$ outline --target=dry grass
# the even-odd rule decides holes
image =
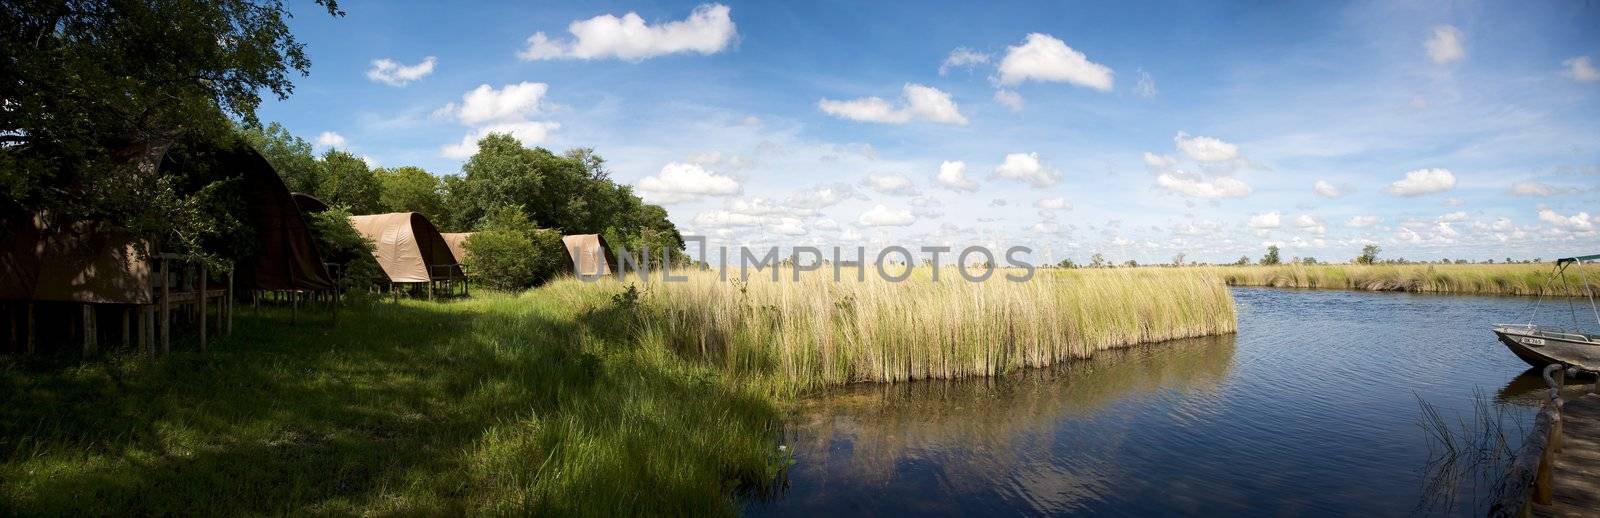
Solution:
[[[1468,264],[1348,265],[1295,265],[1218,267],[1202,268],[1224,279],[1229,285],[1310,288],[1473,294],[1575,296],[1586,296],[1585,282],[1600,283],[1600,268],[1586,265],[1567,268],[1565,283],[1560,279],[1551,280],[1553,265],[1547,264]]]
[[[640,340],[715,364],[741,378],[752,379],[783,393],[852,382],[988,376],[1090,356],[1094,351],[1147,342],[1234,332],[1237,318],[1230,293],[1214,273],[1192,270],[1099,270],[1036,275],[1030,282],[1009,282],[998,273],[986,282],[972,283],[959,279],[953,270],[942,272],[940,282],[930,280],[931,270],[918,268],[910,280],[895,284],[869,274],[864,282],[848,274],[838,283],[825,272],[807,273],[795,281],[787,270],[778,282],[762,274],[745,281],[721,281],[715,272],[690,272],[686,282],[662,282],[658,275],[641,284],[636,278],[585,283],[572,279],[560,280],[540,291],[573,301],[592,300],[593,289],[625,294],[623,283],[640,284],[637,309]]]

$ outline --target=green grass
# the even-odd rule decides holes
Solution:
[[[1197,268],[1221,276],[1229,285],[1299,288],[1313,288],[1470,294],[1576,296],[1586,296],[1585,283],[1600,284],[1600,268],[1592,265],[1573,266],[1568,268],[1564,279],[1552,279],[1553,264],[1415,264],[1393,265],[1297,265],[1207,267]]]
[[[729,382],[712,369],[638,344],[614,323],[629,317],[605,308],[610,299],[556,301],[536,293],[519,297],[495,295],[445,305],[410,301],[344,313],[338,327],[289,325],[287,312],[241,310],[234,336],[213,345],[209,354],[175,353],[154,363],[131,357],[84,363],[80,366],[20,365],[7,358],[0,367],[0,510],[0,514],[381,514],[546,513],[590,515],[733,512],[733,495],[740,486],[760,489],[783,462],[774,454],[780,411],[765,393]]]
[[[379,303],[342,313],[339,325],[290,323],[287,310],[240,310],[234,335],[213,343],[210,353],[179,352],[154,360],[118,355],[81,363],[70,351],[59,359],[0,357],[0,514],[562,514],[735,514],[740,494],[765,491],[789,460],[777,449],[787,408],[810,389],[857,381],[1005,374],[1139,342],[1230,332],[1235,328],[1233,302],[1218,277],[1181,270],[1098,271],[1043,274],[1028,284],[929,282],[923,269],[909,283],[719,282],[704,273],[685,283],[646,283],[638,293],[615,281],[584,283],[569,278],[518,296],[489,293],[467,301]]]

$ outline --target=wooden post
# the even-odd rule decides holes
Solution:
[[[17,328],[18,324],[15,308],[7,307],[7,314],[9,322],[9,345],[14,348],[19,344],[18,339],[18,332]]]
[[[435,282],[431,279],[429,279],[428,284],[428,299],[430,302],[434,301],[434,288]]]
[[[225,302],[227,310],[227,317],[226,326],[224,330],[225,335],[231,335],[232,325],[234,314],[235,297],[234,290],[234,273],[231,269],[228,273],[228,284],[226,294]]]
[[[207,348],[207,304],[208,300],[207,279],[207,270],[205,265],[202,261],[198,267],[198,274],[199,278],[198,283],[199,296],[197,318],[200,346],[201,352],[206,352]]]
[[[26,322],[27,326],[26,339],[26,354],[31,355],[35,352],[35,319],[34,304],[28,302],[26,312]]]
[[[291,312],[292,322],[297,322],[298,306],[299,298],[296,293],[292,292],[287,292],[291,300],[291,305],[292,309]]]
[[[120,310],[121,316],[122,331],[121,336],[121,345],[125,346],[131,344],[130,335],[130,308],[124,307]]]
[[[392,301],[395,303],[398,303],[398,292],[396,289],[396,284],[392,282],[390,284],[390,289],[392,297]]]
[[[90,357],[95,352],[96,346],[95,340],[96,334],[94,327],[94,312],[92,304],[83,304],[82,309],[83,347],[83,354],[85,358]]]
[[[138,348],[141,353],[147,355],[150,353],[149,348],[150,344],[151,324],[154,320],[151,316],[151,309],[146,306],[138,306],[139,315],[138,336]]]
[[[168,274],[168,259],[162,258],[160,266],[160,271],[162,287],[160,310],[160,332],[161,354],[170,353],[170,338],[171,316],[170,293],[170,278]]]

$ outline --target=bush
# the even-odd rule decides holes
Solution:
[[[521,290],[546,281],[566,270],[567,254],[559,233],[549,230],[538,229],[527,217],[520,207],[506,206],[493,210],[478,231],[468,238],[464,244],[468,257],[467,266],[477,279],[488,287],[506,290]]]
[[[361,292],[373,282],[384,275],[373,256],[374,244],[358,232],[352,224],[350,210],[341,206],[335,206],[325,211],[311,214],[309,224],[325,261],[330,264],[330,272],[338,278],[340,292]]]

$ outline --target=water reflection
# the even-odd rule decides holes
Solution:
[[[1227,335],[1176,341],[1098,353],[1094,358],[1021,373],[1001,379],[856,385],[806,401],[785,436],[798,461],[789,474],[792,485],[774,502],[753,502],[750,512],[807,514],[818,511],[952,513],[975,512],[1004,508],[1054,512],[1071,511],[1100,494],[1115,491],[1116,480],[1135,475],[1110,460],[1121,447],[1131,424],[1124,413],[1144,397],[1167,393],[1182,394],[1181,403],[1168,408],[1169,418],[1179,422],[1207,417],[1218,398],[1212,394],[1234,365],[1235,337]]]

